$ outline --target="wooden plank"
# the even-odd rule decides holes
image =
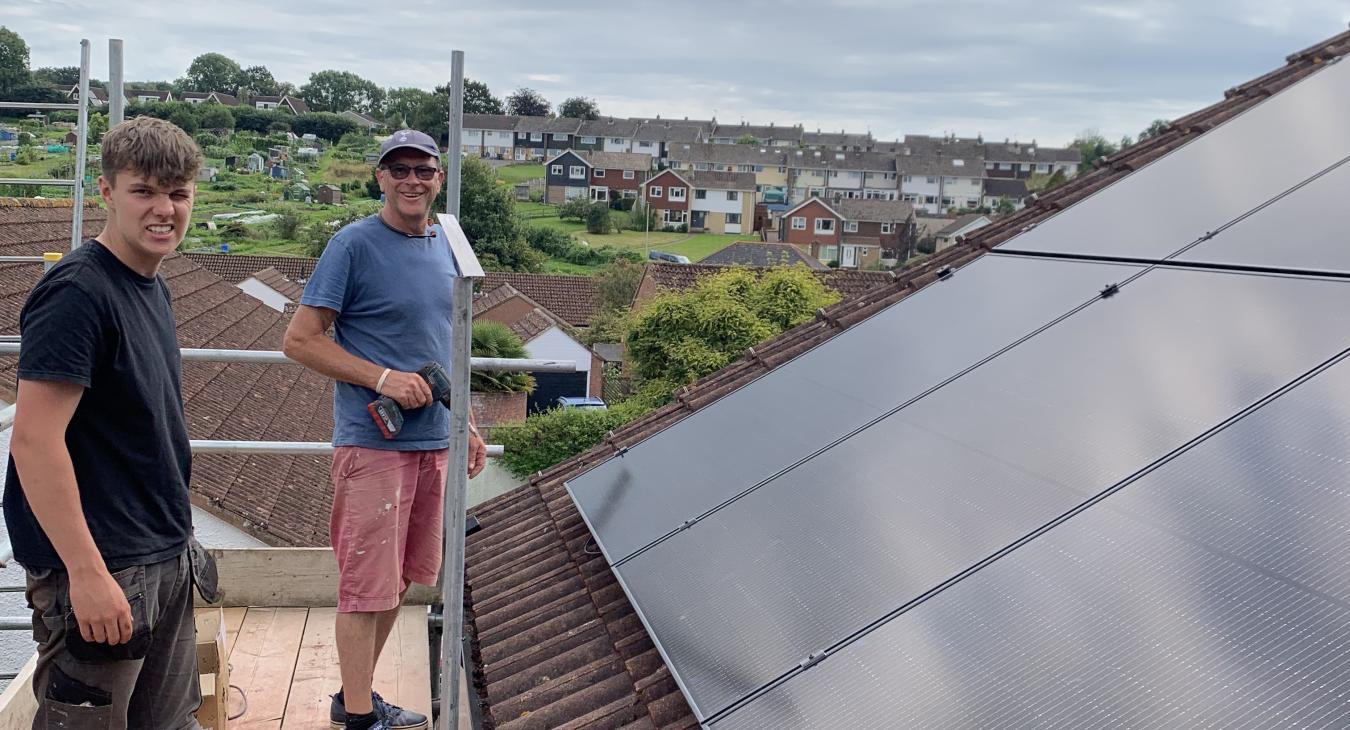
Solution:
[[[238,636],[239,631],[245,618],[248,609],[243,607],[230,607],[223,609],[225,619],[226,637],[226,648],[227,654],[231,651]]]
[[[263,606],[328,607],[336,604],[337,586],[337,570],[335,557],[329,548],[244,548],[240,549],[209,549],[217,561],[222,598],[218,605],[229,606]],[[428,605],[438,600],[441,593],[437,588],[413,584],[405,600],[408,605]]]
[[[279,729],[284,715],[297,657],[306,624],[307,610],[303,608],[250,608],[245,616],[230,654],[231,682],[242,689],[246,698],[247,710],[230,726],[236,730]],[[231,706],[233,712],[240,711]]]
[[[25,664],[0,697],[0,730],[30,730],[37,710],[36,700],[32,686],[32,680],[37,658],[35,653]]]
[[[427,620],[427,612],[425,606],[403,606],[392,630],[376,669],[374,687],[387,701],[423,714],[430,715],[430,669]]]
[[[306,730],[329,727],[330,694],[342,687],[334,629],[336,608],[311,608],[297,658],[294,676],[282,726],[283,730]]]

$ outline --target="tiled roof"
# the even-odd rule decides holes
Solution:
[[[726,267],[701,263],[694,264],[677,264],[649,262],[644,273],[644,279],[648,279],[658,288],[671,291],[684,291],[692,288],[705,278],[724,272]],[[813,272],[823,284],[848,297],[869,291],[892,281],[894,277],[888,272],[881,272],[835,269]],[[751,269],[755,271],[767,271],[768,269]]]
[[[985,195],[1021,199],[1027,195],[1026,180],[1017,178],[985,178],[984,183],[984,189]]]
[[[221,92],[212,92],[210,96],[215,99],[219,103],[231,106],[238,105],[238,100],[235,96]]]
[[[133,100],[143,96],[153,96],[162,101],[171,98],[171,92],[166,90],[138,89],[124,88],[124,94],[128,99]]]
[[[904,175],[938,175],[980,178],[984,177],[984,161],[982,157],[934,155],[898,155],[893,158],[895,167],[898,173]],[[955,164],[959,160],[961,164]]]
[[[520,116],[514,131],[520,132],[541,133],[556,133],[575,134],[581,125],[582,120],[574,118],[558,117],[560,118],[529,116]]]
[[[1040,163],[1057,162],[1068,162],[1077,163],[1082,159],[1077,149],[1040,147],[1033,144],[991,143],[985,146],[984,156],[986,160],[996,162],[1036,162]]]
[[[815,319],[754,348],[746,357],[684,389],[675,401],[619,429],[589,451],[531,477],[529,483],[479,507],[475,512],[482,528],[468,539],[466,554],[467,625],[476,665],[473,685],[486,708],[486,716],[497,728],[570,727],[692,728],[698,725],[562,484],[614,456],[620,451],[648,438],[935,281],[940,267],[964,265],[1002,241],[1124,176],[1312,72],[1322,60],[1350,51],[1350,33],[1345,33],[1289,57],[1287,66],[1227,92],[1225,100],[1174,122],[1164,134],[1128,148],[1015,213],[899,273],[889,285],[878,286],[824,310]],[[657,268],[693,271],[714,266],[649,264],[648,276]]]
[[[903,221],[909,218],[914,212],[913,206],[907,202],[896,200],[892,201],[882,200],[850,199],[840,199],[830,205],[846,220],[864,222],[890,222]]]
[[[793,245],[778,243],[766,243],[750,241],[737,241],[701,259],[699,263],[706,265],[736,265],[758,267],[788,266],[801,264],[813,269],[824,270],[829,268]]]
[[[290,280],[301,283],[307,282],[313,272],[318,260],[314,258],[265,255],[231,254],[190,252],[183,254],[195,263],[210,271],[231,284],[236,284],[247,279],[262,269],[273,268]]]
[[[866,148],[872,144],[872,138],[870,133],[864,134],[842,132],[823,132],[819,131],[813,132],[804,132],[801,140],[804,145],[811,146],[846,146],[850,147],[857,146]]]
[[[576,134],[586,136],[624,138],[631,138],[639,127],[639,122],[627,119],[607,117],[603,117],[595,120],[583,121]]]
[[[188,362],[183,365],[182,387],[191,438],[302,441],[328,441],[332,434],[331,381],[297,365],[252,365]],[[294,546],[328,545],[328,514],[331,503],[330,458],[326,455],[238,455],[194,455],[191,488],[194,500],[272,544]],[[279,350],[288,318],[176,253],[164,260],[160,272],[171,290],[180,346]],[[8,255],[35,255],[51,249],[50,241],[64,241],[68,249],[69,217],[35,219],[34,213],[69,213],[69,209],[37,209],[0,203],[0,251]],[[39,264],[0,265],[0,334],[18,335],[18,312],[42,273]],[[13,398],[17,357],[0,358],[0,389]],[[95,230],[102,215],[90,215],[88,225]]]
[[[304,286],[289,279],[274,267],[270,267],[256,272],[251,276],[293,302],[299,302],[304,290]]]
[[[960,231],[967,226],[985,217],[982,213],[970,213],[959,216],[948,225],[936,233],[940,236],[946,236],[953,235]]]
[[[575,154],[590,164],[593,168],[606,169],[643,171],[651,171],[653,164],[653,159],[651,155],[638,153],[610,152],[575,150]]]
[[[462,125],[462,129],[496,130],[503,131],[515,130],[519,117],[508,115],[465,114]]]
[[[764,125],[749,125],[743,124],[719,124],[715,126],[710,136],[722,138],[728,137],[735,138],[748,134],[761,139],[767,139],[801,141],[805,130],[799,125],[788,126]]]
[[[559,324],[541,308],[535,307],[522,317],[518,319],[509,326],[512,332],[518,336],[522,343],[527,343]]]
[[[690,185],[696,188],[747,191],[754,191],[756,187],[755,173],[745,172],[680,171],[680,176],[684,178]]]
[[[504,284],[508,284],[571,326],[586,327],[599,307],[599,291],[597,283],[593,277],[578,275],[535,274],[510,272],[486,272],[479,288],[481,292],[491,292]]]
[[[820,169],[877,172],[896,172],[896,160],[893,154],[878,152],[844,152],[825,150],[794,150],[788,155],[786,164],[790,167],[805,169]]]
[[[787,151],[781,148],[765,147],[757,145],[697,143],[691,144],[682,143],[668,146],[667,157],[673,161],[697,163],[730,164],[755,164],[769,166],[784,166],[787,161]]]
[[[306,102],[301,98],[293,96],[286,96],[285,101],[292,109],[293,112],[298,115],[308,113],[309,109]]]

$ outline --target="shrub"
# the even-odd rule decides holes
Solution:
[[[293,209],[288,209],[281,213],[279,218],[275,219],[272,223],[272,227],[279,238],[286,239],[295,239],[298,232],[304,221],[301,215]]]
[[[627,229],[631,227],[631,219],[628,214],[620,211],[610,211],[609,216],[613,230],[620,231]]]
[[[494,427],[494,437],[505,446],[502,464],[516,476],[521,477],[546,469],[582,452],[600,442],[606,434],[647,412],[651,408],[639,399],[633,399],[604,410],[569,408],[555,408],[545,412],[529,416],[524,424]]]
[[[291,131],[291,125],[286,122],[278,120],[270,123],[266,126],[266,131],[270,133],[281,133],[283,134]]]
[[[525,235],[527,243],[532,247],[550,256],[558,258],[565,256],[568,251],[576,245],[569,234],[560,230],[539,226],[531,226],[526,228]]]
[[[525,359],[529,356],[520,338],[506,326],[496,322],[482,321],[473,323],[471,338],[471,355],[476,357]],[[484,372],[474,371],[471,375],[471,390],[479,392],[531,392],[534,387],[534,379],[526,372]]]
[[[570,219],[581,221],[585,221],[590,207],[590,202],[584,198],[572,198],[567,200],[562,204],[557,207],[558,217],[563,220]]]
[[[542,204],[544,200],[544,191],[541,189],[534,189],[529,192],[529,201]]]
[[[607,204],[598,200],[587,207],[585,220],[587,232],[593,234],[606,234],[610,232],[611,228],[610,212]]]
[[[209,148],[219,146],[222,140],[216,135],[209,132],[202,132],[195,135],[194,139],[199,147],[205,152]]]
[[[688,233],[688,225],[683,223],[676,226],[675,231],[679,233]]]

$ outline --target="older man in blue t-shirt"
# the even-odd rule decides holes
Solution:
[[[332,697],[332,724],[352,730],[424,728],[428,718],[385,702],[371,688],[375,665],[397,616],[402,597],[410,582],[436,583],[442,554],[442,502],[448,457],[449,413],[433,403],[430,387],[415,371],[427,361],[449,366],[451,348],[451,278],[457,274],[446,237],[427,217],[443,181],[437,145],[428,135],[412,130],[399,130],[382,145],[376,176],[386,201],[378,214],[345,226],[328,243],[285,336],[284,353],[306,366],[335,380],[333,481],[335,489],[330,534],[340,573],[336,637],[343,687]],[[404,410],[404,426],[394,438],[386,439],[366,409],[379,394],[394,398]],[[483,469],[486,449],[471,421],[469,472],[474,477]],[[333,326],[335,341],[325,334]]]

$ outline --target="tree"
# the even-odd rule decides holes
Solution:
[[[210,104],[202,114],[201,123],[202,127],[208,129],[226,129],[233,130],[235,127],[235,120],[228,107],[216,104]]]
[[[189,134],[195,133],[199,126],[197,120],[190,111],[184,108],[178,108],[170,113],[168,121],[179,127]]]
[[[551,109],[551,104],[541,95],[536,91],[527,87],[521,87],[507,97],[506,102],[507,113],[516,116],[549,116]]]
[[[580,222],[584,222],[590,208],[590,203],[585,197],[574,197],[566,200],[556,208],[558,217],[562,220],[572,219]]]
[[[487,84],[466,78],[464,82],[464,89],[463,112],[467,114],[490,114],[499,115],[504,113],[503,101],[491,95]]]
[[[361,128],[356,121],[342,115],[325,112],[316,112],[297,116],[289,117],[290,131],[298,135],[313,134],[322,139],[335,143],[345,135]]]
[[[42,67],[32,71],[32,77],[35,82],[45,82],[62,89],[67,89],[79,84],[80,68],[72,65],[63,67]],[[91,78],[91,85],[100,85],[102,84]]]
[[[566,99],[558,108],[559,117],[575,118],[587,120],[594,120],[599,118],[599,109],[597,103],[592,99],[578,96]]]
[[[1080,154],[1080,164],[1083,169],[1090,168],[1096,160],[1110,156],[1119,151],[1119,147],[1109,141],[1096,130],[1086,130],[1069,144],[1070,148],[1078,150]]]
[[[87,144],[97,144],[103,135],[108,130],[109,124],[107,115],[103,113],[96,113],[90,112],[88,120],[88,125]]]
[[[1146,129],[1140,132],[1139,137],[1140,142],[1160,135],[1166,132],[1170,126],[1170,122],[1165,119],[1156,119],[1148,125]]]
[[[471,343],[471,357],[527,359],[529,355],[520,338],[508,327],[497,322],[479,321],[472,324]],[[477,392],[530,392],[534,386],[534,378],[525,372],[495,372],[473,371],[471,375],[470,390]]]
[[[625,259],[616,259],[595,277],[599,297],[596,311],[589,321],[583,336],[587,345],[599,342],[622,342],[629,327],[628,316],[630,307],[638,289],[645,270],[640,263]]]
[[[381,114],[381,118],[394,127],[405,127],[413,123],[419,109],[429,101],[434,101],[434,95],[421,89],[413,87],[389,88],[385,94],[385,100]],[[421,129],[419,125],[415,128]]]
[[[595,201],[587,204],[585,221],[587,232],[593,234],[606,234],[610,232],[611,224],[608,204],[602,201]]]
[[[231,93],[236,90],[248,96],[276,96],[281,94],[277,81],[265,66],[257,65],[243,69],[237,77],[235,86],[231,88]]]
[[[754,145],[758,143],[758,139],[752,134],[746,133],[739,136],[734,143],[741,145]]]
[[[514,203],[508,186],[497,184],[495,171],[480,159],[469,157],[463,160],[461,175],[460,222],[466,236],[485,267],[521,271],[535,271],[542,263],[544,256],[527,245],[523,238],[520,222],[515,214]],[[444,197],[439,197],[436,210],[444,210]]]
[[[634,204],[629,213],[631,221],[630,225],[633,230],[638,231],[649,231],[658,229],[656,210],[639,198]]]
[[[189,64],[185,77],[179,81],[185,90],[201,92],[218,92],[233,93],[237,88],[242,71],[238,63],[220,53],[207,53],[198,56]]]
[[[331,70],[324,70],[311,75],[308,83],[301,87],[300,95],[314,111],[326,111],[340,113],[345,111],[368,112],[379,109],[384,97],[383,89],[371,82],[350,72]]]
[[[645,379],[684,384],[722,368],[741,356],[746,349],[811,318],[816,309],[838,301],[840,295],[826,288],[807,268],[799,267],[773,269],[759,278],[749,271],[735,269],[706,279],[688,292],[663,295],[644,306],[636,315],[627,337],[629,355],[638,375]]]
[[[23,39],[16,33],[0,25],[0,96],[8,97],[12,90],[29,82],[29,48]]]

